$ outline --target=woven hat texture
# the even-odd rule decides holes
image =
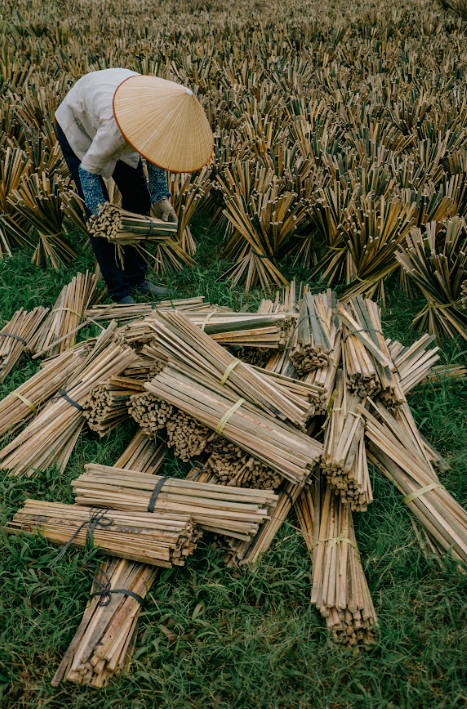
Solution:
[[[213,135],[203,108],[191,90],[177,83],[152,76],[137,75],[129,77],[116,90],[113,102],[114,114],[118,125],[125,138],[135,150],[152,163],[171,172],[191,172],[200,168],[210,160],[213,149]]]

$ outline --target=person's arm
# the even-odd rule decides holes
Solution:
[[[81,185],[85,199],[85,203],[91,214],[97,216],[99,205],[105,204],[105,200],[99,175],[90,173],[82,167],[81,163],[78,168]]]
[[[177,223],[178,219],[174,210],[169,201],[170,193],[168,190],[166,173],[163,169],[158,167],[147,161],[149,189],[154,212],[156,217],[163,221]]]

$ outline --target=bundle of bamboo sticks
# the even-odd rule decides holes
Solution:
[[[425,447],[420,451],[407,431],[395,417],[380,405],[373,404],[375,415],[366,410],[362,412],[366,419],[366,435],[371,442],[371,461],[379,461],[379,467],[404,496],[404,501],[410,510],[419,521],[437,548],[443,552],[448,553],[455,559],[465,563],[467,559],[467,512],[447,491],[441,483],[429,462]]]
[[[12,370],[18,363],[23,353],[32,349],[35,336],[48,312],[48,308],[38,307],[28,313],[22,308],[14,313],[13,317],[0,331],[0,383],[3,382]]]
[[[141,394],[133,395],[128,406],[129,415],[137,422],[146,435],[152,435],[165,428],[169,419],[174,413],[174,407],[162,399],[149,392]]]
[[[287,344],[297,319],[297,314],[288,312],[270,313],[241,313],[227,312],[199,313],[186,313],[186,317],[195,325],[200,328],[214,340],[225,346],[239,345],[245,347],[283,349]]]
[[[265,415],[260,408],[215,382],[208,385],[202,383],[198,371],[188,377],[182,370],[169,366],[145,385],[147,390],[160,399],[180,409],[217,433],[240,446],[243,450],[295,483],[305,481],[322,452],[322,445],[305,434],[282,422]]]
[[[396,368],[392,360],[381,326],[380,309],[376,303],[368,299],[364,300],[361,296],[355,296],[347,307],[337,303],[336,313],[344,325],[343,354],[345,371],[350,381],[350,387],[359,397],[378,396],[388,406],[398,405],[404,402],[405,398],[398,379],[394,374]]]
[[[428,376],[437,360],[441,359],[438,354],[439,346],[427,351],[427,347],[435,339],[434,335],[425,334],[417,341],[409,347],[404,347],[400,342],[387,340],[389,352],[397,369],[401,388],[405,395],[427,376]]]
[[[167,444],[169,448],[174,448],[175,455],[183,461],[187,462],[195,456],[200,455],[204,450],[208,442],[214,435],[209,429],[198,423],[198,421],[182,411],[175,409],[166,424]]]
[[[342,501],[338,493],[325,483],[324,477],[317,476],[312,490],[307,486],[303,490],[295,503],[295,508],[305,542],[312,558],[313,574],[313,582],[311,600],[325,619],[328,629],[332,631],[334,640],[346,646],[375,643],[374,629],[377,625],[377,618],[360,559],[349,504]]]
[[[0,451],[0,468],[9,470],[13,474],[26,473],[30,475],[35,471],[42,470],[55,463],[60,471],[64,470],[84,424],[83,407],[89,394],[98,384],[118,375],[135,359],[136,354],[130,349],[114,342],[115,323],[101,333],[90,353],[70,375],[54,400],[50,401],[34,420],[12,441]]]
[[[96,568],[88,602],[80,624],[52,680],[52,686],[58,686],[62,680],[74,681],[80,684],[102,687],[115,675],[123,671],[128,671],[136,633],[136,626],[150,587],[158,577],[159,569],[155,566],[109,557]]]
[[[136,626],[148,592],[157,577],[158,568],[150,565],[109,557],[98,566],[93,574],[93,581],[88,602],[83,617],[74,637],[52,681],[52,686],[57,686],[63,679],[101,687],[113,676],[124,670],[128,671],[136,633]],[[132,469],[148,474],[155,474],[164,461],[165,448],[163,443],[150,438],[139,429],[116,463],[117,467]]]
[[[216,477],[220,484],[232,486],[260,489],[277,489],[283,481],[282,476],[253,457],[247,454],[236,445],[227,441],[220,436],[216,436],[206,447],[206,451],[210,454],[205,463],[205,468]]]
[[[114,556],[168,568],[174,565],[183,566],[186,558],[196,547],[200,534],[189,515],[163,512],[144,512],[112,509],[111,514],[104,510],[96,510],[87,506],[73,505],[27,499],[23,508],[18,511],[5,529],[9,532],[15,533],[40,531],[45,538],[55,544],[85,548],[89,544],[91,533],[95,545],[104,551]]]
[[[290,358],[297,374],[301,376],[315,369],[327,366],[334,338],[331,334],[332,329],[337,330],[338,324],[333,313],[337,300],[335,293],[329,290],[325,293],[313,296],[307,291],[301,301],[297,326],[291,344]]]
[[[142,382],[124,377],[112,377],[107,382],[100,384],[92,390],[84,405],[83,415],[90,429],[97,432],[102,437],[104,436],[129,417],[128,407],[131,397],[145,390]]]
[[[110,242],[121,246],[129,244],[136,245],[143,241],[160,241],[171,238],[177,231],[177,224],[169,222],[164,222],[154,217],[136,214],[106,202],[99,206],[99,216],[92,216],[89,221],[89,231],[92,236],[106,239]]]
[[[155,309],[159,310],[172,309],[181,310],[186,313],[192,310],[198,311],[204,305],[209,311],[211,306],[203,303],[204,295],[191,298],[159,301],[157,305],[153,303],[139,303],[127,305],[117,303],[107,304],[98,304],[88,308],[83,315],[87,318],[91,318],[98,322],[116,320],[120,322],[131,321],[150,315]]]
[[[277,502],[277,496],[271,491],[264,491],[197,483],[187,480],[157,476],[149,476],[135,471],[123,470],[113,467],[94,464],[87,464],[85,473],[72,482],[77,504],[93,507],[114,508],[138,512],[146,512],[151,504],[155,512],[161,512],[188,515],[204,529],[249,541],[257,532],[260,525],[268,519]]]
[[[358,409],[363,401],[357,396],[347,391],[347,385],[341,369],[338,373],[336,395],[329,421],[326,426],[324,440],[324,447],[321,466],[332,488],[338,490],[344,502],[349,502],[352,510],[365,511],[368,504],[372,502],[373,498],[364,442],[364,420]]]
[[[60,294],[51,311],[34,337],[31,344],[31,349],[38,356],[46,352],[50,354],[60,354],[75,344],[78,331],[83,320],[83,315],[97,297],[96,289],[99,278],[98,274],[91,275],[87,270],[84,275],[80,273],[73,277],[70,283],[62,288]]]
[[[32,417],[36,415],[44,403],[54,396],[59,388],[63,385],[69,372],[74,371],[84,354],[85,346],[71,349],[43,364],[43,368],[0,401],[0,438],[9,433],[13,433],[18,427],[23,425]]]

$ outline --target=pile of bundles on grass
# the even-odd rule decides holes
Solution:
[[[57,143],[54,113],[73,83],[86,72],[118,66],[185,84],[194,90],[214,131],[214,151],[210,163],[192,175],[169,175],[168,188],[179,222],[177,226],[122,212],[119,191],[111,180],[108,185],[109,201],[91,229],[101,221],[105,233],[118,244],[146,242],[149,265],[159,274],[195,264],[196,247],[189,224],[198,210],[205,210],[225,237],[224,256],[233,262],[222,276],[246,288],[285,285],[284,260],[320,272],[330,286],[345,281],[344,304],[356,295],[384,297],[386,279],[397,272],[404,290],[427,301],[416,320],[422,330],[438,336],[467,336],[467,316],[465,310],[467,188],[467,90],[463,79],[465,30],[452,11],[462,11],[460,2],[427,3],[404,0],[390,13],[368,0],[341,3],[331,18],[321,2],[296,0],[293,9],[275,0],[265,5],[229,1],[209,6],[183,0],[169,11],[163,2],[126,0],[103,14],[91,0],[82,0],[78,7],[51,7],[41,0],[36,8],[23,1],[5,4],[4,21],[13,30],[6,36],[0,66],[0,256],[12,254],[16,248],[34,249],[33,262],[58,267],[76,256],[75,248],[63,233],[70,221],[87,233],[85,215]],[[391,52],[381,37],[391,36]],[[306,326],[296,337],[307,337]],[[323,355],[329,342],[321,340]],[[105,214],[114,216],[106,227]],[[407,36],[412,50],[407,55]]]
[[[65,678],[102,687],[114,673],[128,666],[135,625],[149,587],[157,577],[151,567],[178,565],[193,551],[202,530],[214,533],[227,566],[253,564],[268,548],[293,507],[313,563],[311,598],[338,642],[348,646],[374,643],[377,621],[358,550],[352,514],[365,511],[373,499],[369,462],[394,482],[417,521],[414,528],[424,547],[436,554],[448,553],[459,562],[467,561],[467,513],[442,486],[435,471],[449,466],[418,431],[405,397],[414,386],[436,375],[461,376],[462,367],[436,368],[438,348],[429,349],[435,336],[424,335],[408,348],[383,336],[379,306],[359,295],[342,304],[331,290],[317,295],[295,282],[281,294],[260,304],[257,313],[232,313],[198,299],[175,301],[145,311],[136,305],[134,321],[125,309],[120,326],[113,319],[98,337],[70,347],[46,360],[37,374],[0,402],[5,421],[0,434],[17,433],[0,452],[0,466],[14,474],[31,474],[54,463],[63,471],[85,422],[102,437],[130,416],[140,425],[136,435],[114,466],[87,464],[84,473],[73,482],[75,505],[28,500],[6,528],[11,532],[40,530],[54,544],[89,546],[91,532],[95,543],[110,556],[94,574],[92,595],[80,626],[53,682]],[[168,478],[161,473],[166,446],[192,467],[186,479]],[[114,315],[116,306],[98,306],[91,312],[102,322]],[[248,363],[254,350],[263,352],[263,367]]]

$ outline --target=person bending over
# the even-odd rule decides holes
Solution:
[[[84,205],[87,217],[98,214],[98,207],[109,199],[103,178],[113,178],[122,195],[122,208],[138,214],[148,214],[153,204],[155,216],[165,221],[177,222],[176,214],[169,201],[170,194],[167,187],[166,169],[173,172],[191,172],[200,168],[210,160],[213,149],[213,135],[203,109],[190,89],[176,83],[152,76],[145,76],[124,68],[115,68],[88,73],[76,82],[56,111],[57,135],[63,155]],[[136,248],[128,245],[124,247],[124,263],[122,268],[114,246],[104,238],[90,236],[91,244],[109,293],[114,302],[128,304],[135,302],[131,295],[133,289],[162,297],[169,291],[146,280],[147,262]],[[141,157],[146,159],[149,181],[145,177]]]

